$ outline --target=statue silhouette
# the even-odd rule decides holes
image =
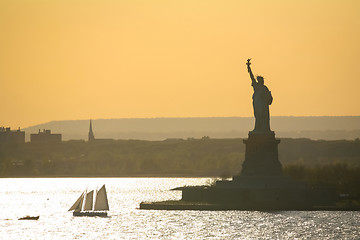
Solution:
[[[255,120],[255,129],[250,133],[267,133],[271,132],[270,127],[270,122],[269,105],[271,105],[273,99],[271,93],[268,88],[264,84],[264,78],[261,76],[257,76],[256,81],[255,79],[250,66],[251,65],[250,60],[252,59],[248,59],[246,65],[252,81],[252,85],[254,92],[252,97],[253,101],[253,105]]]

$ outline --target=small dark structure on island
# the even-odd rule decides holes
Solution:
[[[247,60],[247,68],[251,78],[254,91],[253,97],[253,104],[255,119],[255,127],[253,131],[249,132],[248,139],[243,140],[246,146],[245,159],[242,166],[242,170],[240,174],[233,177],[231,181],[221,180],[210,186],[181,187],[174,190],[182,190],[182,199],[179,201],[170,201],[147,203],[141,203],[139,208],[144,209],[183,210],[230,210],[234,209],[243,210],[307,210],[328,209],[335,205],[336,197],[335,193],[332,189],[323,188],[315,189],[311,188],[305,183],[297,181],[283,175],[281,164],[278,159],[278,145],[281,141],[275,138],[275,133],[270,128],[269,105],[271,105],[273,99],[271,93],[265,85],[263,77],[258,76],[256,82],[250,67],[250,59]]]

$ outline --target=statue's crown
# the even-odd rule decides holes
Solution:
[[[257,75],[258,76],[255,78],[260,79],[264,80],[264,77],[260,75]]]

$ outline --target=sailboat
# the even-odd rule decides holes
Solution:
[[[106,217],[107,215],[107,211],[109,210],[109,206],[106,191],[105,185],[103,185],[100,189],[100,190],[94,192],[94,190],[90,191],[91,192],[84,191],[68,211],[73,211],[73,216],[95,216]],[[95,202],[94,199],[94,194],[95,196]]]

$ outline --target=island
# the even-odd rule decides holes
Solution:
[[[334,188],[321,186],[315,187],[310,187],[307,183],[293,179],[283,174],[282,166],[278,157],[278,147],[280,140],[275,138],[275,132],[271,131],[270,126],[270,121],[269,106],[272,104],[273,98],[270,91],[264,84],[264,78],[259,76],[255,79],[250,66],[250,59],[248,59],[246,65],[251,79],[254,92],[252,97],[253,103],[255,122],[255,126],[253,130],[249,132],[248,138],[243,140],[245,147],[245,159],[242,165],[242,170],[238,175],[232,176],[232,180],[218,180],[214,184],[205,186],[186,186],[172,189],[182,191],[182,199],[177,201],[147,202],[140,203],[140,209],[173,210],[258,210],[262,211],[275,210],[360,210],[359,206],[341,206],[337,205],[337,196]]]

